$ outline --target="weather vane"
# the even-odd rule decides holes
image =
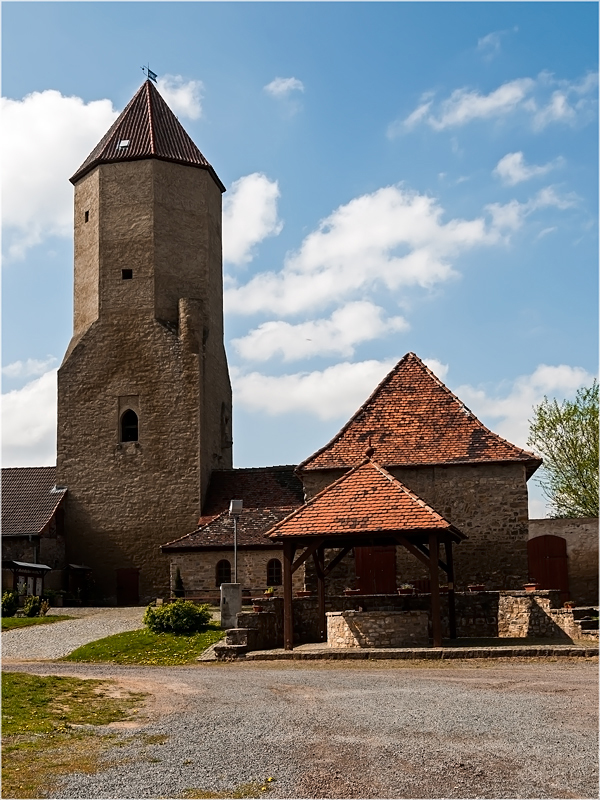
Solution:
[[[149,65],[147,66],[142,66],[141,68],[143,72],[148,76],[146,77],[156,83],[157,81],[157,74],[150,69]]]

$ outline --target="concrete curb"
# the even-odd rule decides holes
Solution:
[[[528,647],[460,648],[418,648],[389,649],[385,648],[345,649],[330,649],[298,650],[287,651],[280,649],[276,650],[248,652],[245,656],[245,660],[252,661],[296,660],[342,660],[421,659],[434,660],[489,658],[569,657],[591,658],[599,655],[599,647],[555,646],[530,646]]]

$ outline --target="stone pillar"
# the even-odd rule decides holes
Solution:
[[[221,595],[220,601],[221,623],[221,628],[226,629],[238,627],[236,619],[237,614],[241,612],[242,604],[242,592],[240,583],[222,583],[220,587]]]

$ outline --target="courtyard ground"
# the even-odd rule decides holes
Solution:
[[[49,796],[60,798],[144,798],[213,797],[222,792],[233,794],[242,784],[264,785],[263,796],[287,798],[592,798],[598,797],[598,659],[557,659],[406,662],[309,662],[203,663],[193,667],[151,668],[57,662],[10,662],[4,669],[42,674],[112,679],[126,689],[151,693],[136,720],[110,726],[118,738],[105,750],[102,769],[95,774],[70,774]]]

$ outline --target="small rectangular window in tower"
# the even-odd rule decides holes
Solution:
[[[122,278],[123,280],[127,280],[132,279],[133,275],[133,273],[132,269],[123,269],[122,272]]]
[[[126,148],[129,146],[130,142],[130,140],[120,140],[118,144],[118,148],[121,149]]]
[[[84,220],[86,224],[89,220],[89,210],[86,210],[84,216]]]

